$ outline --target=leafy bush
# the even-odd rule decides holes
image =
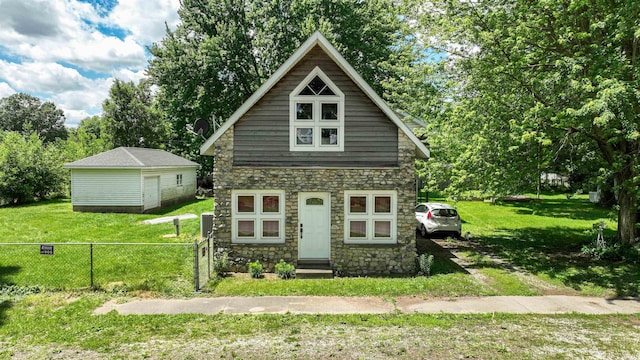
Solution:
[[[616,243],[610,245],[606,244],[602,246],[594,242],[583,246],[581,252],[585,255],[594,259],[614,262],[617,261],[623,261],[629,263],[640,263],[640,249],[636,246],[626,244]]]
[[[258,261],[253,262],[249,263],[249,273],[251,277],[255,279],[262,278],[264,274],[262,264]]]
[[[281,260],[275,265],[275,272],[277,276],[281,279],[290,279],[294,277],[295,277],[295,268],[293,265],[286,263],[283,259],[279,259]]]
[[[229,265],[228,256],[227,252],[223,252],[220,254],[215,254],[213,258],[213,270],[216,275],[220,277],[224,277],[227,273],[229,270]]]
[[[595,259],[615,262],[616,261],[623,261],[629,263],[640,263],[640,248],[638,245],[624,244],[618,242],[614,239],[608,239],[603,236],[603,232],[606,227],[607,226],[603,221],[593,224],[592,236],[593,235],[597,236],[595,240],[583,246],[581,250],[582,253],[587,256]]]
[[[34,294],[38,294],[43,292],[43,289],[39,286],[20,286],[16,285],[2,284],[0,287],[0,299],[5,298],[20,296],[24,296]]]
[[[0,204],[3,200],[11,204],[22,204],[38,200],[42,200],[60,195],[65,190],[65,171],[63,167],[62,151],[54,143],[46,144],[35,134],[24,136],[16,132],[0,133]]]
[[[419,270],[418,275],[424,276],[428,276],[427,277],[431,275],[431,270],[434,260],[434,256],[430,254],[421,254],[418,258],[418,268]]]

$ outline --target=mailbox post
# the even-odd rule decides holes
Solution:
[[[173,219],[173,223],[175,227],[176,231],[176,236],[179,236],[180,220],[178,217],[176,217]]]

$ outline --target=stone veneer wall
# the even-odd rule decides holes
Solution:
[[[247,272],[247,262],[259,260],[269,271],[273,271],[274,265],[281,259],[297,266],[298,252],[297,234],[298,218],[298,192],[331,192],[331,262],[334,267],[338,266],[348,275],[391,274],[414,273],[416,250],[415,241],[415,180],[414,161],[415,145],[399,130],[399,167],[389,168],[285,168],[263,167],[233,167],[233,128],[229,128],[216,142],[214,152],[215,236],[217,249],[228,251],[232,271]],[[281,244],[231,244],[231,193],[233,189],[242,190],[268,189],[285,191],[285,242]],[[344,243],[344,190],[397,190],[397,244],[357,245]]]

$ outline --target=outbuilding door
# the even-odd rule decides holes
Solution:
[[[159,176],[155,176],[153,177],[145,177],[144,180],[143,208],[145,210],[156,208],[160,206],[159,180]]]
[[[299,193],[299,222],[298,226],[299,248],[299,259],[330,259],[331,243],[331,214],[330,193],[309,192],[307,193]]]

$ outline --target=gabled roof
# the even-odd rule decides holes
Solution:
[[[386,115],[390,119],[394,122],[416,146],[416,152],[419,157],[424,158],[428,158],[430,153],[426,146],[419,140],[400,118],[372,88],[366,82],[327,39],[319,32],[315,32],[310,38],[301,45],[298,49],[250,98],[245,101],[205,143],[201,147],[199,152],[203,155],[213,156],[213,144],[228,130],[250,109],[300,61],[301,61],[308,52],[316,46],[320,46],[327,54],[349,77]]]
[[[131,147],[120,147],[105,152],[72,162],[64,165],[65,168],[73,169],[96,168],[112,168],[116,169],[129,168],[156,168],[179,167],[198,167],[198,164],[182,157],[173,154],[163,150]]]

